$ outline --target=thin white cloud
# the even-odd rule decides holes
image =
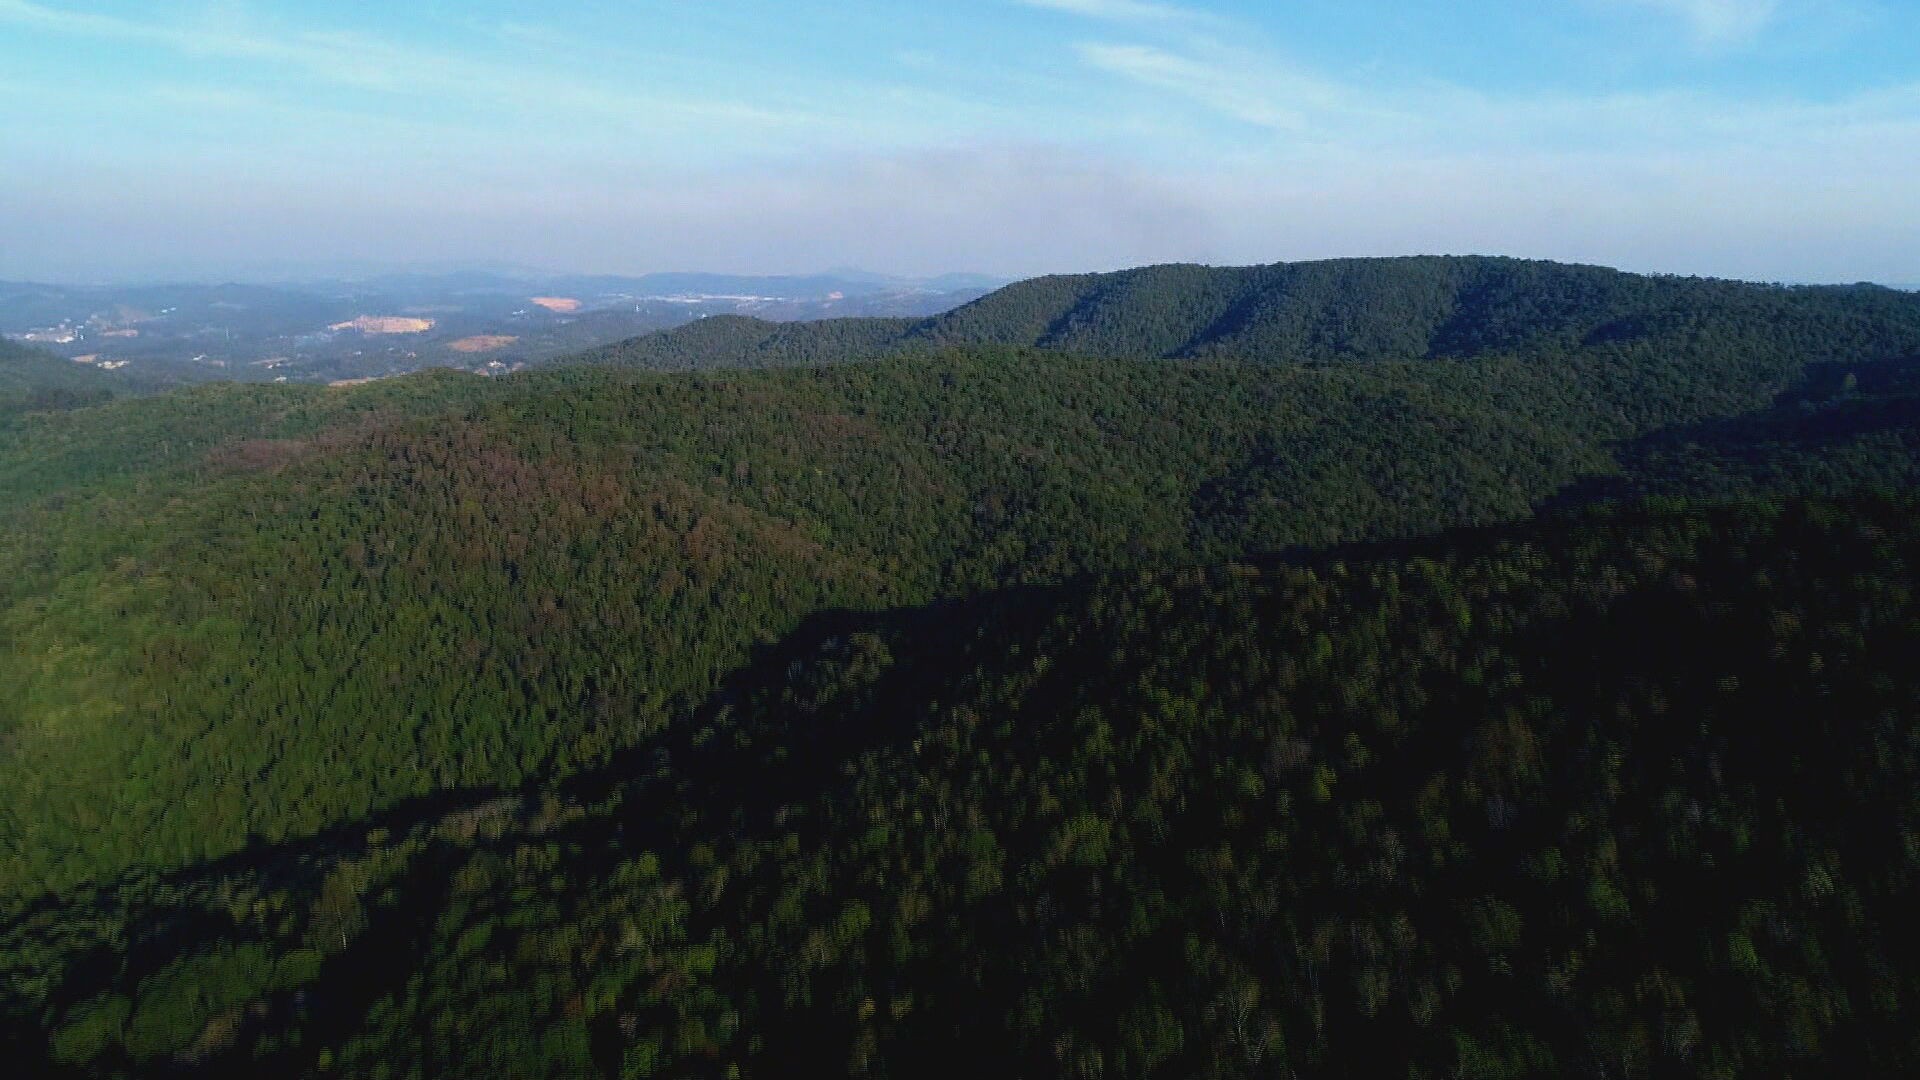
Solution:
[[[370,89],[396,89],[403,74],[381,64],[393,56],[349,48],[349,42],[318,37],[286,39],[247,33],[209,23],[183,24],[140,21],[102,14],[52,7],[23,0],[0,0],[0,21],[57,34],[143,44],[188,56],[274,63],[295,68],[337,84]]]
[[[1653,10],[1680,20],[1686,25],[1696,42],[1705,46],[1723,46],[1745,44],[1755,39],[1772,24],[1781,9],[1780,0],[1612,0],[1616,5]]]
[[[53,7],[26,0],[0,0],[0,22],[64,35],[141,44],[191,58],[208,58],[279,66],[340,88],[406,97],[432,96],[458,101],[484,100],[518,110],[573,112],[654,124],[689,123],[747,124],[788,130],[814,124],[819,118],[801,110],[767,108],[736,101],[675,98],[583,81],[561,72],[493,68],[476,78],[476,63],[470,59],[361,34],[308,31],[272,33],[229,21],[151,22]]]
[[[1265,129],[1294,147],[1323,147],[1414,139],[1437,118],[1445,119],[1464,104],[1441,106],[1440,98],[1465,98],[1465,93],[1446,86],[1422,87],[1416,95],[1390,93],[1335,79],[1268,55],[1201,37],[1178,47],[1109,43],[1079,43],[1074,50],[1083,63],[1095,70],[1156,92],[1146,109],[1178,105],[1195,106],[1229,120]],[[1270,146],[1244,148],[1258,155]]]
[[[1547,93],[1493,94],[1446,82],[1336,78],[1267,54],[1198,37],[1180,45],[1081,43],[1073,48],[1082,63],[1096,71],[1155,92],[1132,107],[1159,112],[1197,107],[1220,117],[1285,135],[1279,142],[1242,148],[1254,156],[1280,148],[1392,150],[1404,154],[1596,153],[1618,156],[1678,149],[1703,154],[1734,146],[1794,146],[1844,133],[1920,149],[1920,82],[1886,86],[1829,101],[1813,102],[1788,97],[1728,96],[1685,90],[1579,95]]]
[[[1185,8],[1152,0],[1017,0],[1021,5],[1101,20],[1131,22],[1148,22],[1191,19],[1196,14]]]
[[[1145,45],[1089,43],[1076,46],[1081,59],[1095,68],[1154,89],[1173,93],[1248,124],[1280,130],[1302,130],[1308,122],[1304,111],[1261,84],[1273,81],[1271,75],[1251,77],[1245,72],[1230,71],[1193,57]]]
[[[1075,52],[1087,67],[1151,91],[1130,107],[1174,118],[1194,108],[1271,133],[1227,151],[1168,153],[1162,176],[1223,238],[1217,251],[1229,261],[1414,252],[1495,252],[1598,262],[1635,268],[1762,278],[1907,280],[1919,265],[1904,247],[1919,240],[1920,196],[1903,161],[1920,160],[1920,80],[1824,101],[1679,90],[1602,94],[1490,93],[1448,83],[1329,76],[1253,50],[1199,37],[1155,45],[1078,45]],[[1733,34],[1732,24],[1709,23],[1713,34]]]
[[[0,18],[16,24],[64,32],[82,32],[106,34],[118,34],[128,25],[121,20],[109,16],[51,8],[21,0],[0,0]]]

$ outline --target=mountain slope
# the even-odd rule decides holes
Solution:
[[[923,1073],[1588,1075],[1897,1073],[1911,1069],[1915,955],[1897,923],[1915,898],[1914,506],[1899,490],[1920,475],[1920,339],[1909,300],[1878,290],[1786,290],[1473,259],[1206,271],[1183,268],[1033,284],[968,334],[1041,335],[1058,347],[954,346],[877,321],[806,331],[717,318],[645,347],[679,365],[754,363],[783,370],[657,373],[602,363],[489,379],[442,371],[347,388],[222,385],[19,415],[0,425],[0,1032],[10,1060],[85,1074],[601,1075]],[[1531,520],[1539,507],[1652,496],[1637,510]],[[1080,356],[1131,342],[1175,359]]]
[[[181,875],[141,877],[0,923],[9,1018],[45,1017],[44,1042],[15,1027],[21,1050],[93,1070],[458,1075],[786,1075],[801,1067],[866,1075],[1273,1075],[1899,1075],[1920,1064],[1907,1013],[1920,990],[1920,953],[1902,928],[1920,880],[1910,827],[1920,814],[1920,685],[1905,658],[1920,644],[1920,536],[1911,502],[1633,510],[1424,545],[1413,558],[1349,551],[1305,567],[1226,568],[1016,591],[927,610],[817,620],[730,683],[692,722],[632,759],[569,786],[421,809]]]
[[[593,350],[566,359],[567,363],[614,364],[657,370],[699,370],[807,365],[868,358],[897,350],[903,329],[914,324],[911,320],[877,319],[835,319],[809,323],[774,322],[740,315],[718,315],[698,320],[685,326]]]
[[[27,413],[68,409],[107,401],[118,394],[117,383],[97,370],[0,338],[0,424]]]
[[[1652,449],[1657,433],[1764,410],[1799,377],[1797,330],[1767,314],[1801,302],[1799,292],[1761,289],[1759,309],[1689,308],[1691,322],[1720,327],[1676,356],[1653,344],[1335,365],[1114,361],[1050,352],[928,352],[884,363],[687,377],[584,367],[491,381],[444,372],[349,389],[217,387],[26,420],[0,443],[0,783],[16,794],[0,821],[0,892],[62,886],[124,869],[222,856],[254,837],[281,840],[448,788],[514,784],[593,766],[672,723],[763,643],[820,610],[921,604],[990,587],[1130,567],[1211,560],[1520,518],[1589,477],[1619,476],[1627,487],[1690,489],[1689,463]],[[1811,294],[1838,309],[1819,355],[1858,350],[1844,366],[1878,394],[1877,355],[1920,343],[1880,295]],[[1832,447],[1795,450],[1798,492],[1911,473],[1909,441],[1880,442],[1849,456]],[[777,352],[787,338],[742,320],[707,320],[707,345]],[[1722,462],[1708,470],[1732,493],[1770,482]],[[841,326],[851,340],[883,324]]]
[[[28,427],[0,461],[17,494],[2,533],[0,779],[16,798],[0,825],[0,881],[13,888],[64,881],[134,863],[218,856],[255,834],[278,839],[445,787],[506,783],[589,764],[659,728],[767,639],[819,609],[914,604],[1005,582],[1048,579],[1090,570],[1511,517],[1580,475],[1607,467],[1602,443],[1632,430],[1591,412],[1580,385],[1517,367],[1327,370],[1111,362],[1012,352],[699,379],[579,369],[506,382],[447,376],[338,391],[224,387],[82,412]],[[1248,459],[1311,474],[1325,453],[1394,446],[1420,455],[1383,494],[1367,488],[1241,529],[1200,493]],[[116,445],[145,458],[113,469]]]
[[[1011,285],[950,313],[919,321],[832,321],[789,328],[729,319],[724,333],[704,325],[639,338],[588,354],[587,361],[666,369],[824,363],[941,346],[1035,346],[1089,355],[1144,358],[1231,357],[1273,363],[1452,358],[1525,352],[1544,360],[1579,352],[1602,354],[1655,350],[1679,357],[1734,348],[1802,362],[1901,356],[1920,335],[1920,297],[1872,287],[1792,288],[1710,280],[1648,277],[1599,268],[1505,259],[1424,257],[1303,263],[1237,268],[1162,266],[1104,274],[1046,277]]]

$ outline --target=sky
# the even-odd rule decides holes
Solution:
[[[1179,261],[1231,264],[1415,253],[1491,253],[1763,280],[1920,282],[1920,0],[717,0],[603,3],[414,0],[0,1],[0,278],[54,281],[259,279],[477,266],[616,273],[678,270],[792,274],[842,266],[917,276],[964,270],[1012,277]]]

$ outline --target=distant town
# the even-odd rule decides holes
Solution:
[[[369,280],[267,285],[144,285],[117,287],[0,283],[0,334],[106,371],[129,371],[165,381],[240,380],[350,384],[436,366],[493,375],[717,314],[742,314],[780,322],[854,316],[927,316],[967,303],[1001,283],[995,279],[964,275],[920,281],[854,273],[783,277],[671,274],[636,277],[520,277],[476,274],[398,275]]]

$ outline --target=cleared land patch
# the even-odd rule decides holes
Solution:
[[[516,343],[520,338],[512,335],[490,335],[469,336],[449,342],[448,347],[457,352],[471,354],[501,349]]]
[[[330,325],[329,329],[334,331],[353,330],[366,334],[402,334],[421,333],[432,329],[435,324],[434,319],[392,316],[369,316],[363,315],[349,321]]]

